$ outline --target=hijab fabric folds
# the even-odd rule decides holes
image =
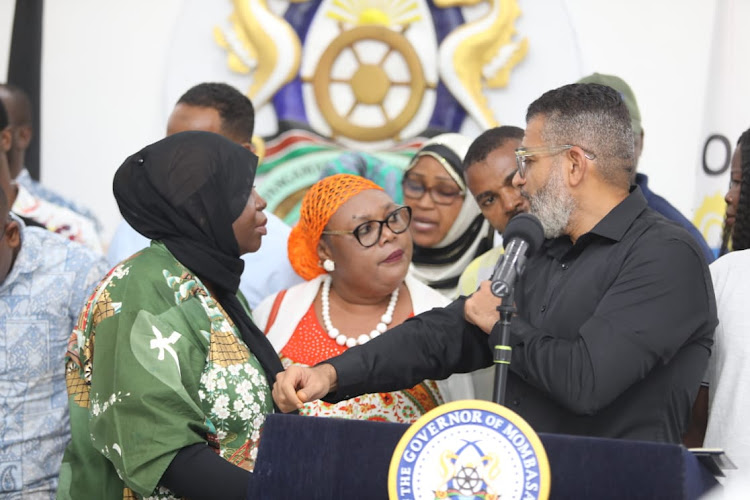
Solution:
[[[467,188],[463,176],[463,160],[472,141],[463,135],[452,133],[445,133],[437,136],[426,142],[415,155],[411,163],[410,168],[423,156],[429,156],[436,159],[443,166],[447,173],[461,188],[466,194],[459,214],[443,240],[433,247],[422,247],[415,244],[412,265],[412,274],[421,281],[447,295],[452,296],[462,272],[475,257],[493,247],[493,232],[489,224],[484,218],[475,200]]]
[[[276,374],[284,369],[273,348],[245,311],[236,295],[244,266],[232,226],[244,209],[251,194],[257,165],[257,157],[241,146],[219,135],[206,132],[183,132],[168,137],[148,146],[126,159],[116,172],[113,184],[113,191],[123,217],[134,229],[147,238],[162,241],[173,255],[204,282],[211,283],[217,299],[239,330],[244,341],[263,367],[270,386],[274,383]]]

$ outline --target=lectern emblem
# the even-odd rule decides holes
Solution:
[[[440,406],[422,417],[407,430],[395,450],[389,469],[389,497],[393,500],[450,499],[473,500],[545,499],[549,496],[550,474],[546,453],[537,435],[523,419],[505,407],[485,401],[459,401]]]
[[[499,459],[498,454],[484,452],[478,441],[463,441],[459,448],[454,450],[445,450],[441,455],[440,464],[442,473],[441,482],[435,489],[435,498],[457,498],[483,499],[490,500],[498,497],[489,491],[490,485],[501,472],[498,465]]]

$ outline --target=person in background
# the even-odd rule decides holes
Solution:
[[[205,131],[219,134],[252,151],[252,139],[254,127],[254,110],[251,101],[235,88],[223,83],[201,83],[191,88],[181,96],[168,119],[167,136],[184,131]],[[239,287],[252,308],[268,295],[303,281],[292,269],[286,256],[286,242],[291,228],[272,213],[266,213],[268,233],[260,250],[251,256],[242,256],[246,267]],[[109,247],[107,257],[112,266],[148,245],[149,240],[135,231],[126,221],[121,221],[116,230]]]
[[[509,345],[512,351],[505,396],[508,406],[539,432],[679,443],[688,423],[690,412],[707,364],[717,319],[713,288],[704,256],[689,233],[649,208],[639,187],[629,184],[634,163],[633,135],[628,111],[620,95],[610,87],[594,84],[572,84],[546,92],[528,107],[523,145],[516,152],[518,171],[512,181],[529,201],[531,213],[540,220],[546,240],[531,257],[515,287],[516,312],[511,323]],[[498,300],[484,281],[478,291],[447,306],[422,313],[371,341],[312,368],[293,366],[278,375],[272,394],[282,412],[299,408],[304,402],[324,397],[328,403],[387,388],[407,387],[418,380],[443,378],[453,373],[464,373],[493,364],[487,334],[498,334]]]
[[[728,254],[732,249],[740,251],[750,249],[750,128],[740,136],[731,160],[730,181],[729,188],[725,196],[726,208],[720,257]],[[708,422],[710,378],[717,379],[716,367],[711,368],[723,354],[720,346],[709,362],[709,372],[704,379],[696,400],[689,429],[683,439],[686,447],[703,447]],[[717,273],[722,276],[720,280],[721,290],[716,290],[718,303],[720,291],[723,296],[721,301],[725,303],[738,303],[728,297],[738,288],[738,298],[743,291],[742,285],[732,283],[732,277],[723,275],[729,272],[729,263],[740,257],[733,257],[733,259],[724,260],[722,264],[710,265],[716,288]],[[723,385],[724,397],[734,398],[734,393]],[[737,260],[738,270],[737,278],[744,275],[742,270],[743,260]],[[724,330],[721,323],[716,333],[717,336],[724,335]],[[717,404],[717,415],[723,413],[722,404]],[[727,331],[730,336],[737,328]],[[715,399],[712,395],[710,405],[714,404]],[[714,423],[722,420],[716,416]],[[724,314],[729,316],[729,312],[725,309]],[[733,359],[732,355],[728,355],[729,359]]]
[[[158,141],[127,158],[114,175],[113,190],[122,215],[139,232],[152,239],[151,245],[111,269],[91,295],[71,336],[65,366],[72,434],[62,462],[58,499],[186,498],[197,499],[244,499],[250,480],[265,415],[274,410],[269,387],[283,368],[271,345],[253,322],[238,288],[244,265],[240,255],[257,251],[266,232],[265,202],[253,188],[257,157],[245,148],[217,134],[205,132],[182,132]]]
[[[79,244],[39,227],[28,227],[10,210],[11,180],[6,155],[11,143],[7,117],[0,101],[0,354],[0,466],[0,498],[54,499],[63,451],[70,438],[68,410],[65,398],[65,378],[60,362],[65,352],[68,338],[86,298],[107,268],[103,257]]]
[[[403,177],[402,186],[405,204],[412,209],[411,235],[414,241],[414,252],[411,272],[419,280],[450,298],[455,295],[459,278],[466,267],[474,258],[492,248],[494,236],[492,228],[482,215],[473,197],[468,195],[463,173],[463,159],[471,143],[470,139],[459,134],[450,133],[438,135],[426,142],[413,158]]]
[[[645,134],[641,122],[641,116],[634,93],[628,84],[617,76],[598,73],[594,73],[581,79],[576,83],[594,83],[609,86],[620,94],[628,108],[631,119],[631,124],[634,134],[635,156],[635,167],[633,171],[632,183],[639,186],[648,203],[648,206],[668,219],[673,221],[685,228],[695,239],[699,245],[706,260],[710,264],[716,258],[713,250],[709,247],[700,231],[678,210],[665,199],[652,191],[648,186],[648,177],[644,174],[637,172],[638,164],[643,148]]]
[[[521,195],[520,189],[512,184],[517,168],[515,151],[521,144],[524,132],[522,128],[510,126],[500,126],[486,131],[478,136],[470,146],[464,160],[464,177],[468,188],[485,218],[498,233],[502,234],[510,219],[518,213],[527,212],[529,208],[528,200]],[[493,270],[502,255],[504,249],[502,245],[497,245],[472,261],[460,276],[458,287],[458,295],[469,296],[479,288],[481,282],[490,279]],[[494,383],[495,367],[488,367],[471,373],[476,399],[491,400]]]
[[[719,255],[723,255],[732,250],[744,250],[750,248],[750,130],[746,130],[740,137],[731,161],[730,180],[730,187],[725,196],[725,201],[727,205],[725,219],[721,250]]]
[[[700,432],[694,435],[696,439],[688,445],[723,449],[738,469],[724,471],[727,477],[720,480],[727,485],[737,483],[750,472],[750,432],[747,426],[747,416],[750,411],[750,369],[748,363],[750,356],[750,319],[747,314],[747,306],[750,302],[750,205],[750,165],[750,128],[741,135],[732,159],[730,186],[725,198],[727,205],[726,227],[730,228],[729,232],[734,250],[722,256],[709,266],[716,295],[719,322],[714,335],[714,344],[705,379],[706,384],[701,388],[694,415],[694,424]]]
[[[487,130],[478,136],[470,146],[464,160],[464,177],[468,188],[480,209],[484,217],[495,231],[502,235],[510,219],[519,213],[527,212],[529,208],[528,200],[521,195],[521,191],[512,184],[517,169],[515,151],[521,144],[524,132],[522,128],[511,126],[502,126]],[[458,294],[468,296],[479,288],[481,282],[490,279],[492,271],[503,253],[503,245],[497,245],[472,261],[461,274],[458,287]]]
[[[11,143],[7,156],[11,178],[15,181],[12,208],[15,213],[67,238],[85,245],[99,253],[104,253],[99,231],[99,224],[93,212],[78,203],[68,199],[44,186],[32,178],[24,167],[25,155],[33,134],[32,113],[31,104],[27,94],[20,88],[10,84],[0,84],[0,98],[6,109],[10,121]]]
[[[321,179],[308,190],[302,202],[299,222],[292,230],[289,241],[289,258],[295,270],[309,281],[268,297],[252,314],[259,327],[264,330],[286,367],[294,363],[312,366],[366,342],[414,315],[449,302],[447,298],[407,274],[412,252],[411,236],[408,230],[411,219],[410,207],[397,205],[383,189],[371,181],[351,174],[338,174]],[[469,376],[459,375],[440,382],[425,380],[406,390],[368,394],[336,404],[313,402],[302,408],[301,413],[307,415],[412,423],[426,412],[447,401],[473,398]]]

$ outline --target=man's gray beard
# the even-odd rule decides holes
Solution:
[[[543,226],[545,238],[550,239],[563,235],[568,226],[571,215],[576,206],[575,201],[565,188],[562,174],[559,164],[554,164],[546,184],[533,195],[529,197],[530,205],[530,212],[538,218]]]

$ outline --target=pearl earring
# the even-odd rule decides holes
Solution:
[[[325,271],[329,272],[329,273],[334,271],[335,269],[335,262],[329,259],[325,259],[323,263],[323,267]]]

